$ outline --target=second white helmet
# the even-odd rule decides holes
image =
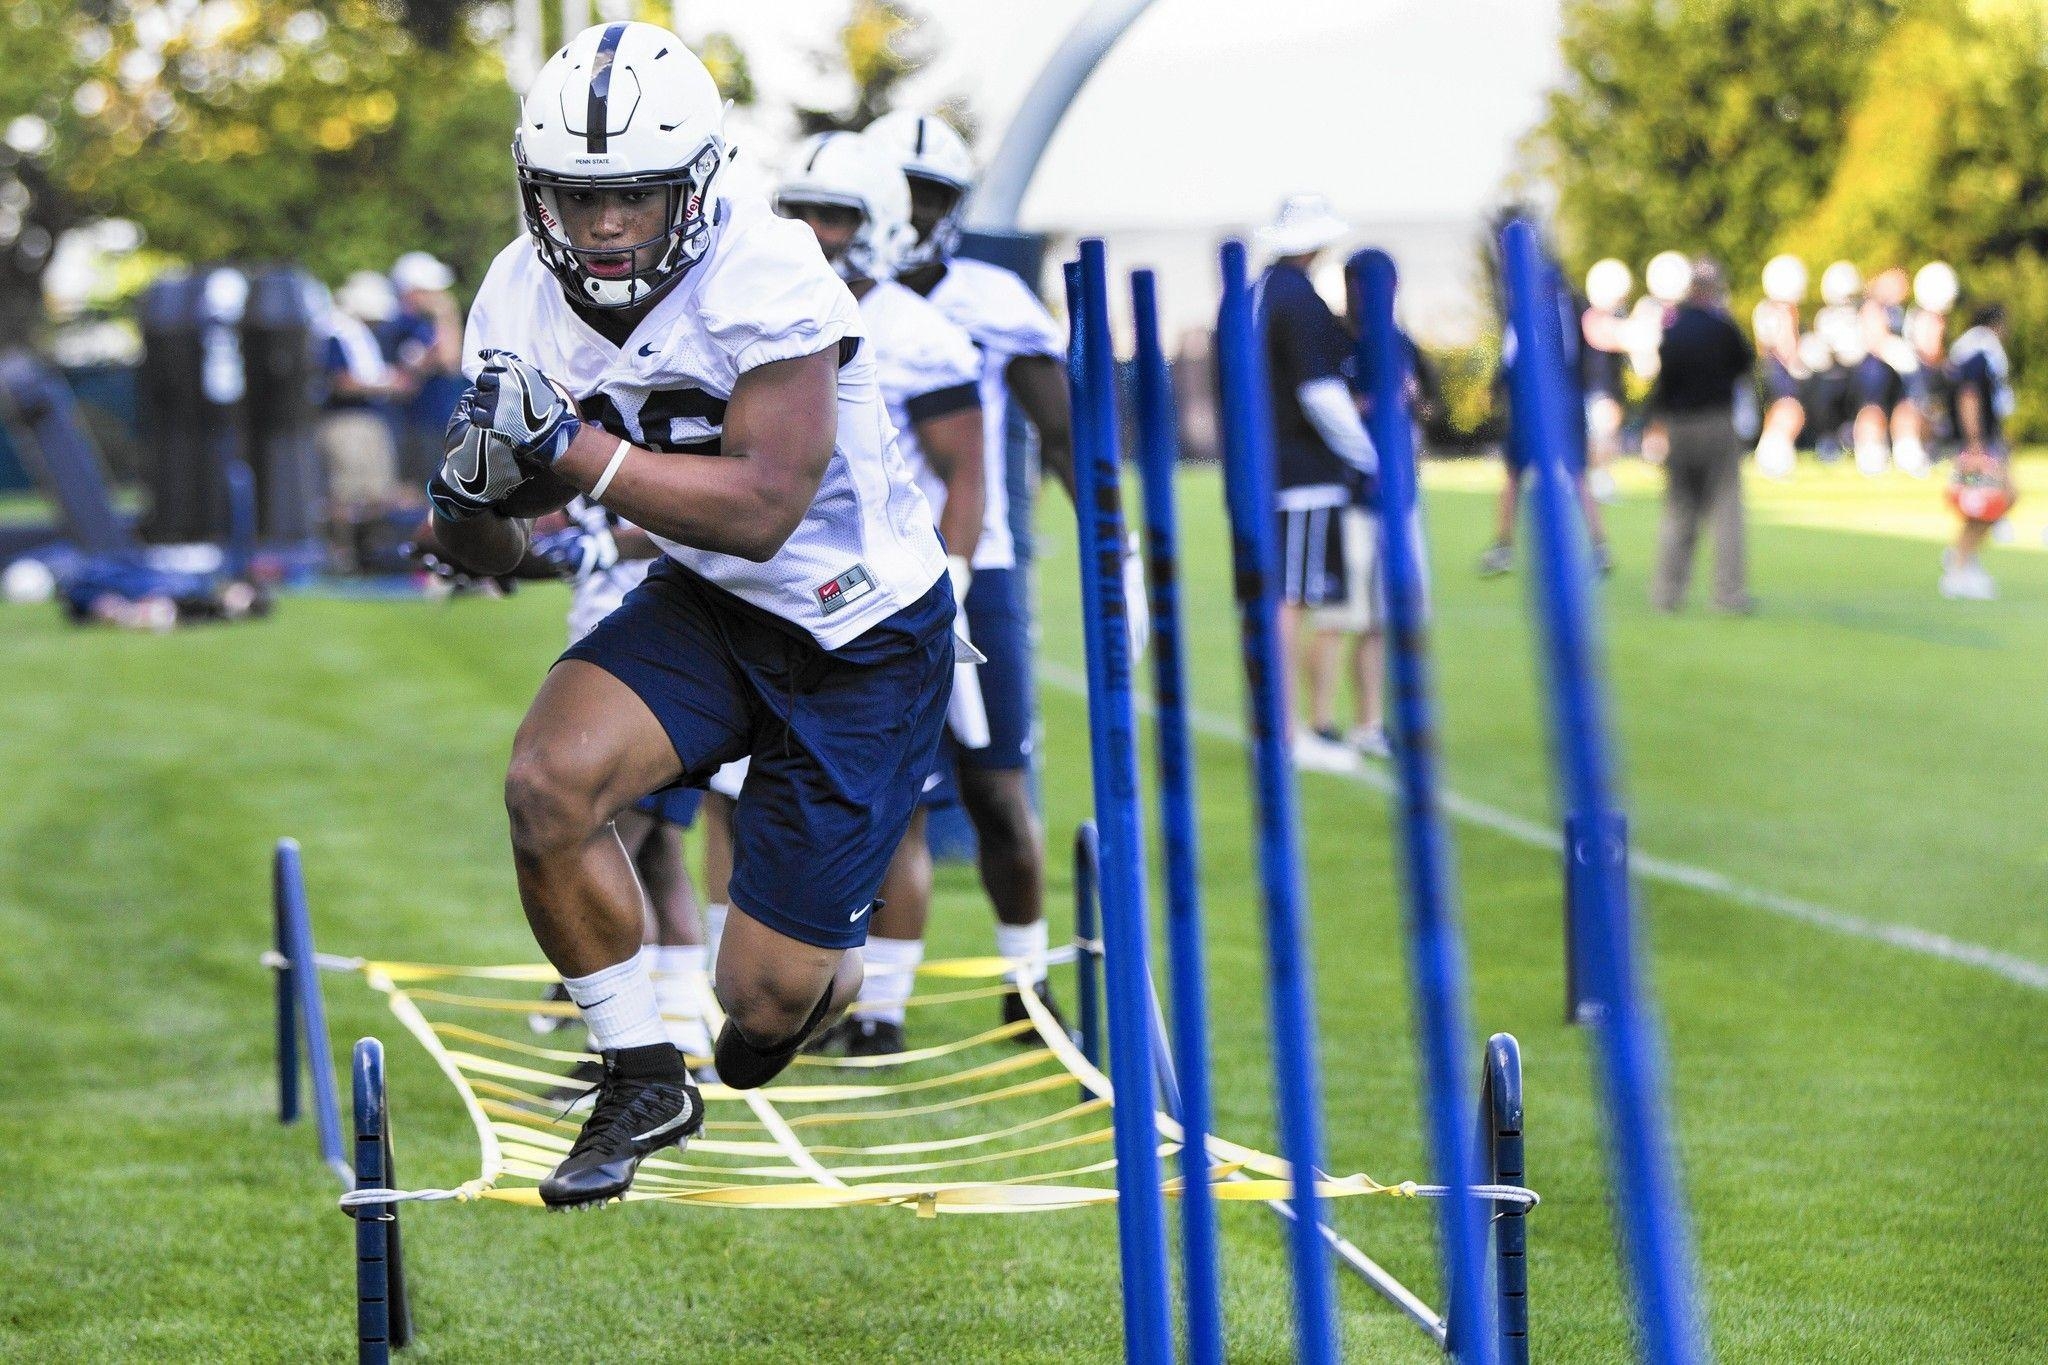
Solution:
[[[1783,304],[1798,304],[1804,300],[1808,286],[1808,272],[1802,260],[1797,255],[1781,254],[1771,258],[1765,265],[1762,272],[1762,286],[1767,297],[1772,301]]]
[[[1652,297],[1665,304],[1676,304],[1683,300],[1691,286],[1694,272],[1691,260],[1683,253],[1676,250],[1666,250],[1651,258],[1645,269],[1645,284]]]
[[[894,157],[903,174],[913,181],[922,181],[953,194],[952,203],[936,225],[903,254],[898,269],[909,270],[949,258],[958,244],[964,203],[977,175],[974,159],[964,139],[948,123],[934,115],[901,110],[883,116],[868,127],[863,135]]]
[[[863,135],[847,132],[825,132],[809,137],[797,150],[776,189],[775,202],[779,212],[798,204],[825,204],[860,212],[862,222],[847,246],[832,263],[842,278],[884,280],[894,275],[900,253],[914,243],[908,185],[890,154]]]
[[[1588,271],[1585,282],[1585,289],[1588,303],[1595,308],[1608,311],[1618,310],[1624,305],[1633,286],[1632,273],[1626,263],[1616,258],[1606,258],[1596,262]]]
[[[1821,291],[1824,302],[1832,306],[1841,306],[1853,302],[1862,291],[1863,281],[1860,271],[1854,263],[1846,260],[1839,260],[1826,267],[1821,280]]]
[[[1959,282],[1955,270],[1945,262],[1935,261],[1923,265],[1914,275],[1913,290],[1916,303],[1924,310],[1939,313],[1946,312],[1953,308],[1959,293]]]

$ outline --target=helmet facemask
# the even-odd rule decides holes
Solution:
[[[891,278],[895,268],[894,254],[888,244],[878,241],[876,218],[865,201],[853,195],[839,195],[807,186],[800,191],[776,195],[775,206],[777,213],[785,217],[800,217],[798,210],[805,206],[820,206],[847,210],[859,215],[859,222],[848,242],[831,261],[836,274],[849,283],[861,280],[880,281]]]
[[[943,192],[951,196],[950,204],[928,233],[904,248],[899,254],[897,266],[899,272],[909,272],[925,266],[949,260],[958,246],[966,194],[966,186],[911,170],[905,170],[905,176],[912,190],[913,206],[919,193]]]
[[[722,139],[713,137],[684,165],[678,168],[625,176],[575,176],[530,166],[517,139],[514,148],[526,224],[542,260],[561,283],[571,302],[593,309],[612,310],[648,304],[660,296],[707,252],[714,223],[712,186],[727,157]],[[665,193],[664,230],[636,243],[591,247],[576,246],[566,228],[560,198],[565,193],[638,190]],[[624,274],[602,274],[589,269],[591,261],[625,256],[630,266]],[[656,253],[651,265],[637,266],[640,255],[650,250]]]

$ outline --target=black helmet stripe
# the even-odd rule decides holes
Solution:
[[[925,119],[922,115],[916,119],[916,136],[914,150],[914,154],[922,156],[924,152],[925,132]]]
[[[591,153],[602,153],[608,151],[608,99],[613,65],[617,49],[627,26],[621,22],[607,25],[601,37],[593,60],[586,116],[587,150]]]

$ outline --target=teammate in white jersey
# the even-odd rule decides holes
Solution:
[[[969,336],[928,301],[892,280],[894,256],[911,238],[909,189],[893,158],[857,133],[821,133],[800,146],[775,193],[777,211],[809,224],[825,254],[857,298],[868,337],[875,347],[881,388],[903,453],[937,515],[956,598],[967,598],[984,517],[984,463],[979,354]],[[931,857],[925,835],[926,811],[953,798],[945,769],[933,774],[907,835],[890,866],[864,952],[866,971],[859,998],[842,1021],[812,1043],[813,1050],[857,1056],[882,1056],[904,1051],[905,1003],[922,957],[932,889]],[[974,663],[957,665],[950,730],[955,742],[970,749],[986,746],[988,735]]]
[[[1072,494],[1071,428],[1061,330],[1020,277],[995,265],[956,256],[962,205],[976,173],[971,155],[958,133],[936,116],[899,110],[880,119],[863,134],[892,151],[909,182],[917,241],[898,262],[898,282],[927,298],[969,334],[981,351],[987,499],[982,534],[972,559],[973,579],[965,603],[969,635],[987,659],[979,671],[991,742],[975,751],[950,747],[963,804],[976,829],[981,879],[997,913],[997,952],[1014,960],[1041,965],[1048,946],[1043,910],[1044,872],[1042,833],[1028,788],[1033,739],[1032,645],[1027,586],[1018,570],[1009,510],[1005,435],[1013,397],[1037,433],[1041,463]],[[1142,569],[1133,545],[1124,556],[1125,589],[1137,645],[1147,629]],[[1021,1000],[1005,1000],[1005,1021],[1026,1018]],[[1050,1004],[1040,966],[1034,966],[1035,989]]]
[[[430,485],[437,537],[455,559],[482,573],[507,568],[525,549],[527,516],[581,493],[646,530],[666,553],[643,583],[550,671],[516,737],[505,787],[519,887],[529,921],[603,1053],[606,1072],[577,1142],[539,1189],[549,1206],[585,1205],[624,1194],[647,1153],[685,1140],[702,1125],[701,1104],[680,1055],[663,1034],[652,984],[637,962],[642,895],[610,821],[646,793],[703,782],[726,761],[752,759],[733,829],[734,868],[715,977],[726,1020],[713,1049],[720,1079],[738,1090],[765,1084],[858,988],[867,915],[931,766],[952,684],[954,600],[929,508],[897,451],[856,305],[804,227],[720,194],[723,104],[708,73],[675,35],[653,25],[614,23],[583,31],[547,63],[526,96],[513,149],[529,232],[491,266],[469,317],[473,383],[451,424],[450,453]]]

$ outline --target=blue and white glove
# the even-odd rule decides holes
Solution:
[[[449,423],[444,462],[428,482],[427,493],[436,513],[448,521],[463,521],[483,513],[525,481],[532,470],[522,466],[514,450],[500,438],[470,421],[474,396],[473,389],[464,395]]]
[[[600,526],[593,528],[573,525],[537,538],[532,543],[530,551],[575,583],[581,584],[593,576],[614,567],[620,558],[615,538],[608,528]]]
[[[503,441],[520,460],[549,467],[566,451],[583,426],[572,399],[538,369],[505,350],[483,350],[479,355],[486,362],[473,387],[474,395],[469,422]]]

